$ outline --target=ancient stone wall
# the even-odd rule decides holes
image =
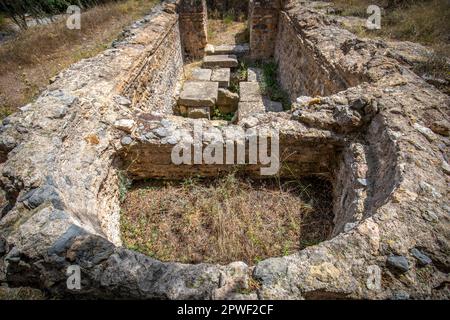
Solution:
[[[249,21],[250,43],[251,59],[266,59],[273,57],[277,34],[279,14],[281,5],[279,0],[261,0],[263,1],[250,0],[249,5]]]
[[[207,44],[207,11],[206,0],[181,0],[179,4],[179,14],[181,35],[181,39],[183,47],[187,56],[197,59],[199,58],[203,58],[204,54],[204,50]]]

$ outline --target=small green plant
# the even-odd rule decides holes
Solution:
[[[212,120],[221,120],[232,121],[232,120],[234,117],[235,113],[231,113],[225,114],[221,113],[219,109],[217,108],[215,108],[213,113]]]

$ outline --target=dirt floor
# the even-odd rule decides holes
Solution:
[[[123,28],[146,14],[157,1],[137,0],[127,0],[119,2],[98,6],[81,13],[81,30],[70,30],[66,28],[65,19],[46,25],[39,25],[22,32],[16,38],[0,44],[0,119],[7,116],[19,108],[32,101],[49,82],[49,80],[70,65],[84,58],[91,57],[106,49],[120,34]]]
[[[299,181],[281,181],[273,180],[255,181],[230,175],[219,179],[206,181],[194,180],[175,182],[148,181],[135,184],[126,195],[121,214],[121,229],[124,245],[163,261],[176,261],[186,263],[198,263],[202,262],[226,264],[235,261],[243,261],[251,265],[269,257],[288,255],[305,247],[316,244],[327,239],[333,228],[333,217],[331,201],[331,186],[328,182],[317,179],[306,179]]]
[[[249,35],[246,21],[234,21],[230,19],[208,19],[208,43],[215,45],[234,44],[249,43]]]

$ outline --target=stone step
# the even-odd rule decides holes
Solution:
[[[220,88],[227,88],[230,86],[231,72],[230,68],[218,68],[220,69],[216,69],[212,70],[212,72],[211,81],[218,82]]]
[[[212,70],[211,69],[207,69],[197,68],[193,70],[191,75],[190,80],[195,81],[211,81]]]
[[[216,103],[218,96],[218,90],[219,86],[218,82],[198,81],[187,81],[184,85],[182,91],[178,100],[178,105],[188,107],[214,107]]]
[[[205,49],[206,56],[207,55],[216,55],[233,54],[239,56],[243,56],[249,53],[250,49],[249,44],[243,44],[225,45],[213,46],[215,45],[208,44]]]
[[[205,56],[203,62],[203,67],[206,68],[233,68],[238,66],[238,61],[236,56],[234,55],[213,55],[209,56]]]

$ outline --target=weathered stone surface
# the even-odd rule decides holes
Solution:
[[[207,44],[207,11],[206,0],[179,0],[179,14],[181,37],[181,41],[186,52],[186,54],[194,58],[202,58],[204,55],[204,51]]]
[[[216,103],[218,95],[218,82],[191,81],[187,81],[184,85],[178,101],[179,105],[190,107],[213,107]]]
[[[131,133],[135,125],[135,121],[132,119],[120,119],[115,122],[114,125],[117,129],[124,131],[128,133]]]
[[[249,21],[250,43],[250,55],[252,59],[267,59],[273,57],[274,51],[274,47],[276,43],[279,16],[282,3],[282,1],[249,1]]]
[[[281,102],[272,101],[268,99],[263,99],[263,101],[265,108],[266,112],[280,112],[284,111],[283,106]]]
[[[258,102],[262,103],[262,96],[259,84],[256,82],[240,82],[240,101],[243,102]]]
[[[389,256],[387,260],[387,265],[395,270],[403,273],[408,271],[410,268],[409,262],[408,261],[405,257],[401,256]]]
[[[212,74],[212,70],[210,69],[205,69],[197,68],[193,70],[192,73],[190,80],[195,81],[218,81],[216,80],[212,80],[211,78]]]
[[[442,120],[434,121],[431,125],[431,130],[436,133],[445,136],[450,136],[450,123],[449,121],[445,119],[440,119]]]
[[[249,102],[239,102],[238,109],[238,120],[240,121],[248,117],[253,116],[260,113],[264,113],[266,111],[264,103],[261,101],[253,101]]]
[[[246,55],[249,51],[249,45],[247,44],[226,45],[222,45],[216,46],[208,44],[206,48],[205,49],[206,54],[209,55],[227,55],[232,54],[238,56],[242,56]]]
[[[218,82],[220,88],[228,88],[230,85],[231,72],[229,68],[218,68],[220,69],[216,69],[212,70],[212,72],[211,81]]]
[[[263,70],[259,68],[251,67],[248,68],[248,72],[247,81],[250,82],[261,82],[263,78]]]
[[[204,57],[203,63],[203,67],[206,68],[233,68],[238,66],[237,56],[233,55],[211,55],[209,56]]]
[[[221,113],[226,114],[233,112],[235,112],[238,108],[239,99],[239,95],[230,91],[226,89],[220,88],[218,94],[217,106],[221,112]]]

